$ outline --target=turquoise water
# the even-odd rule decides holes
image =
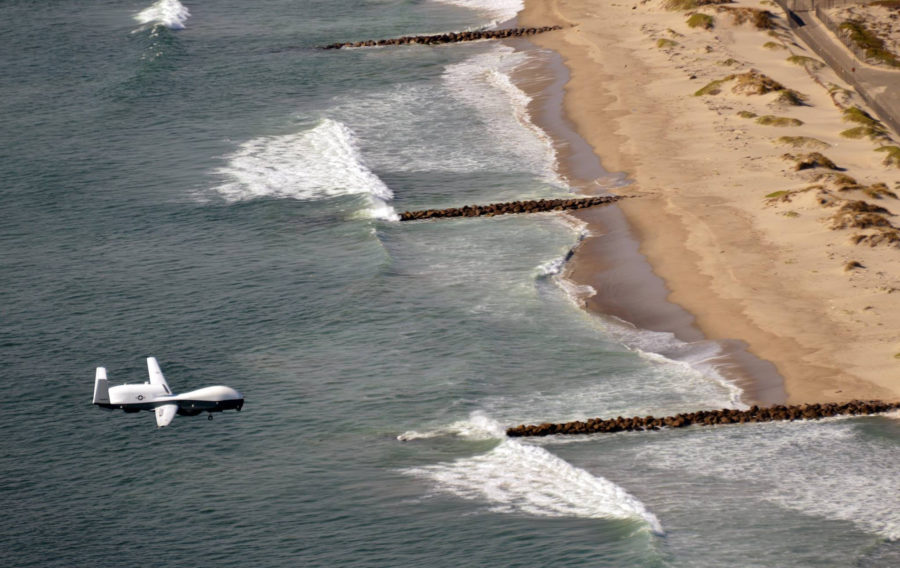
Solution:
[[[1,4],[0,135],[0,376],[3,380],[0,545],[8,566],[208,565],[309,566],[893,566],[900,560],[900,425],[887,417],[627,434],[571,440],[508,441],[501,433],[509,425],[602,416],[667,413],[742,404],[739,391],[715,372],[715,345],[689,345],[582,311],[558,271],[582,229],[558,214],[398,224],[393,215],[407,209],[566,195],[552,146],[526,115],[527,98],[509,78],[516,67],[544,62],[549,54],[486,42],[453,46],[319,51],[314,46],[340,41],[475,28],[512,17],[517,5],[385,1],[144,2],[5,2]],[[107,366],[112,383],[144,381],[148,355],[156,355],[175,391],[225,383],[245,393],[244,412],[218,414],[213,421],[180,417],[168,428],[157,429],[151,414],[106,413],[90,405],[94,366]]]

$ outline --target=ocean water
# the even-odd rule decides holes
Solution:
[[[900,425],[896,416],[679,430],[580,438],[506,439],[502,431],[514,424],[745,405],[740,390],[717,373],[715,348],[691,345],[582,311],[559,271],[583,228],[558,214],[399,224],[395,214],[407,209],[568,195],[572,190],[558,173],[553,145],[527,114],[528,96],[511,80],[516,69],[546,62],[550,55],[521,42],[322,51],[315,47],[333,42],[478,28],[508,21],[520,7],[517,0],[404,1],[174,0],[51,2],[9,0],[0,4],[0,110],[0,357],[2,448],[0,452],[0,547],[4,566],[535,566],[891,566],[900,564]],[[112,383],[145,381],[147,355],[157,356],[175,391],[225,383],[245,393],[244,412],[177,420],[158,430],[152,415],[102,411],[90,405],[94,366],[107,366]]]

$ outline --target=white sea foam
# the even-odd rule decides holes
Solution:
[[[415,85],[397,85],[389,91],[360,94],[339,98],[329,113],[353,127],[367,143],[366,152],[368,162],[382,169],[398,172],[449,172],[462,173],[488,169],[503,156],[481,142],[481,133],[470,132],[463,121],[464,109],[438,90],[429,86]]]
[[[614,363],[606,366],[603,372],[593,370],[590,365],[579,371],[570,371],[566,381],[560,381],[556,387],[514,394],[502,394],[487,396],[479,401],[479,406],[484,412],[507,426],[522,424],[554,423],[593,418],[613,418],[617,416],[665,416],[705,408],[722,408],[730,405],[732,393],[726,386],[687,365],[674,363],[666,360],[655,364],[617,368]],[[576,436],[560,439],[553,436],[552,443],[590,441],[590,436]],[[446,431],[436,435],[456,434]],[[616,357],[612,353],[609,361],[614,361]]]
[[[487,453],[438,464],[405,469],[404,474],[426,479],[434,483],[437,489],[467,499],[489,502],[491,511],[510,513],[521,513],[535,516],[622,519],[641,519],[654,533],[663,534],[661,523],[640,501],[616,484],[571,465],[542,448],[515,440],[507,439]],[[481,423],[459,428],[459,435],[482,437],[489,435],[496,436],[500,426],[486,417],[477,415],[472,418]]]
[[[471,9],[483,14],[492,20],[491,24],[494,25],[513,19],[524,7],[524,0],[435,0],[442,3],[456,5]]]
[[[564,256],[546,262],[538,266],[536,270],[539,277],[554,276],[560,273],[565,265],[567,258]]]
[[[468,420],[464,420],[423,432],[413,431],[408,431],[398,435],[397,439],[401,441],[407,441],[448,436],[457,436],[472,439],[484,440],[491,439],[501,439],[505,437],[505,432],[499,423],[481,412],[473,412]]]
[[[596,294],[596,289],[589,285],[577,285],[568,279],[558,278],[556,282],[564,292],[569,299],[581,308],[584,308],[586,300]]]
[[[556,171],[557,159],[552,139],[541,129],[534,124],[528,110],[528,106],[532,99],[512,82],[511,75],[531,57],[526,52],[517,52],[512,48],[498,45],[489,51],[448,67],[443,76],[446,87],[454,96],[476,111],[486,125],[488,134],[498,142],[512,149],[529,163],[534,164],[547,181],[559,185],[565,185]]]
[[[700,476],[709,476],[751,483],[763,498],[785,508],[827,518],[851,522],[861,529],[894,540],[900,539],[900,492],[897,487],[900,474],[900,447],[892,440],[866,434],[860,425],[865,419],[850,419],[763,424],[737,428],[711,428],[687,437],[645,442],[636,456],[649,467]]]
[[[686,375],[692,374],[703,380],[713,381],[728,393],[728,405],[734,408],[747,408],[741,399],[743,392],[741,388],[724,377],[719,370],[718,366],[724,355],[722,344],[709,340],[693,342],[682,341],[669,332],[657,332],[638,328],[627,322],[614,318],[603,318],[602,323],[606,335],[648,360],[675,367],[681,367]]]
[[[143,24],[156,25],[162,25],[170,29],[184,29],[186,21],[190,16],[189,10],[177,0],[159,0],[134,16],[134,19]]]
[[[368,195],[370,199],[370,213],[373,217],[392,220],[398,219],[389,202],[393,196],[391,190],[364,164],[353,133],[345,124],[326,118],[312,129],[295,134],[257,138],[242,144],[236,152],[226,157],[229,163],[217,172],[229,180],[215,189],[230,202],[263,197],[291,198],[301,200],[316,200],[340,196],[359,194]]]
[[[556,160],[552,142],[543,131],[533,125],[527,111],[529,97],[511,83],[509,75],[516,67],[527,62],[530,56],[500,45],[485,46],[483,53],[447,67],[441,79],[441,89],[429,84],[398,84],[389,91],[358,93],[340,98],[328,114],[350,125],[364,139],[367,161],[379,169],[395,172],[496,172],[534,175],[554,184],[563,185],[555,170]]]
[[[715,385],[716,391],[727,395],[718,403],[713,402],[714,397],[709,397],[708,402],[716,406],[727,406],[735,408],[747,408],[741,399],[744,390],[723,376],[718,366],[724,354],[722,345],[714,341],[685,342],[678,339],[673,333],[652,331],[639,328],[629,323],[613,317],[602,317],[595,320],[597,325],[602,329],[604,336],[627,348],[647,360],[667,368],[669,373],[685,383],[685,387],[707,391],[701,384],[705,382]],[[595,295],[597,290],[588,285],[578,285],[563,276],[565,257],[540,265],[537,269],[538,276],[551,278],[575,305],[584,308],[586,300]]]

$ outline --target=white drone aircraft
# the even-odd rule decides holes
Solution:
[[[122,409],[127,413],[145,410],[155,411],[157,425],[161,427],[169,425],[176,415],[195,416],[205,411],[209,413],[209,420],[213,418],[212,413],[230,409],[241,410],[244,402],[243,395],[236,390],[225,386],[211,386],[177,395],[172,393],[155,357],[148,357],[147,361],[150,381],[142,384],[126,384],[110,387],[107,378],[106,370],[103,366],[96,369],[93,404],[105,409]]]

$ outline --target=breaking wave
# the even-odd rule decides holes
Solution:
[[[367,195],[370,201],[369,213],[374,217],[389,220],[396,220],[398,216],[388,202],[393,198],[393,193],[363,162],[354,134],[345,124],[326,118],[314,128],[297,134],[256,138],[243,144],[236,152],[228,156],[228,164],[217,171],[229,181],[215,188],[226,200],[236,201],[265,197],[291,198],[301,200],[316,200],[349,195]]]
[[[161,25],[167,28],[177,30],[184,29],[186,21],[191,15],[188,9],[177,0],[159,0],[134,16],[134,19],[145,25]]]
[[[550,517],[567,517],[641,520],[655,534],[665,534],[660,522],[640,501],[616,484],[569,464],[543,448],[514,440],[504,439],[500,444],[487,453],[443,463],[405,469],[402,473],[431,481],[438,490],[466,499],[489,502],[491,511]],[[461,421],[448,428],[426,433],[407,432],[399,437],[405,440],[453,434],[475,439],[485,439],[503,437],[499,424],[487,417],[476,413],[467,421]]]
[[[492,20],[491,26],[513,19],[524,7],[524,0],[435,0],[442,3],[455,5],[467,8],[476,11],[485,15]]]

